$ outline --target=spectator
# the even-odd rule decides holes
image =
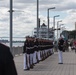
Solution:
[[[74,46],[75,52],[76,54],[76,40],[74,40],[73,44]]]
[[[0,75],[17,75],[17,73],[14,62],[13,57],[10,51],[10,48],[7,46],[0,43]]]

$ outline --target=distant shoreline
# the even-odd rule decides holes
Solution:
[[[25,42],[13,42],[12,45],[14,47],[23,47],[24,43]],[[1,42],[5,45],[10,46],[10,43],[9,42],[5,43]]]

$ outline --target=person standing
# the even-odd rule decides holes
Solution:
[[[23,48],[24,60],[24,64],[23,69],[25,70],[29,70],[27,64],[27,51],[26,46],[28,42],[25,40]]]
[[[30,70],[30,37],[28,35],[26,38],[26,56],[27,58],[26,59],[27,69],[25,69],[25,71],[28,70]]]
[[[34,38],[32,37],[30,37],[30,68],[33,69],[33,65],[34,65],[33,61],[34,53]]]
[[[36,64],[37,62],[37,57],[38,45],[38,41],[35,37],[34,42],[34,52],[33,59],[33,63]]]
[[[74,40],[73,44],[74,46],[75,52],[76,54],[76,40]]]
[[[15,63],[14,62],[12,53],[10,52],[10,48],[7,46],[1,43],[0,44],[0,75],[18,75],[16,70]]]
[[[63,58],[62,54],[64,47],[64,40],[61,35],[60,38],[58,42],[58,47],[59,51],[58,49],[59,60],[59,64],[63,64]]]

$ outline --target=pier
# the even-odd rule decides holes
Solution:
[[[16,67],[18,74],[19,75],[76,75],[76,56],[75,52],[70,50],[69,52],[63,52],[63,64],[58,64],[58,52],[54,52],[54,54],[50,56],[46,59],[43,61],[38,62],[40,63],[35,64],[34,68],[26,71],[23,70],[23,55],[17,56],[14,57],[14,59]]]

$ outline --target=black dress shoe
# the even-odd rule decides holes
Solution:
[[[31,69],[33,69],[33,66],[30,66]]]
[[[32,65],[35,66],[34,62]]]
[[[60,64],[64,64],[62,63],[57,63]]]
[[[26,68],[28,69],[24,69],[24,71],[30,70],[30,68]]]

